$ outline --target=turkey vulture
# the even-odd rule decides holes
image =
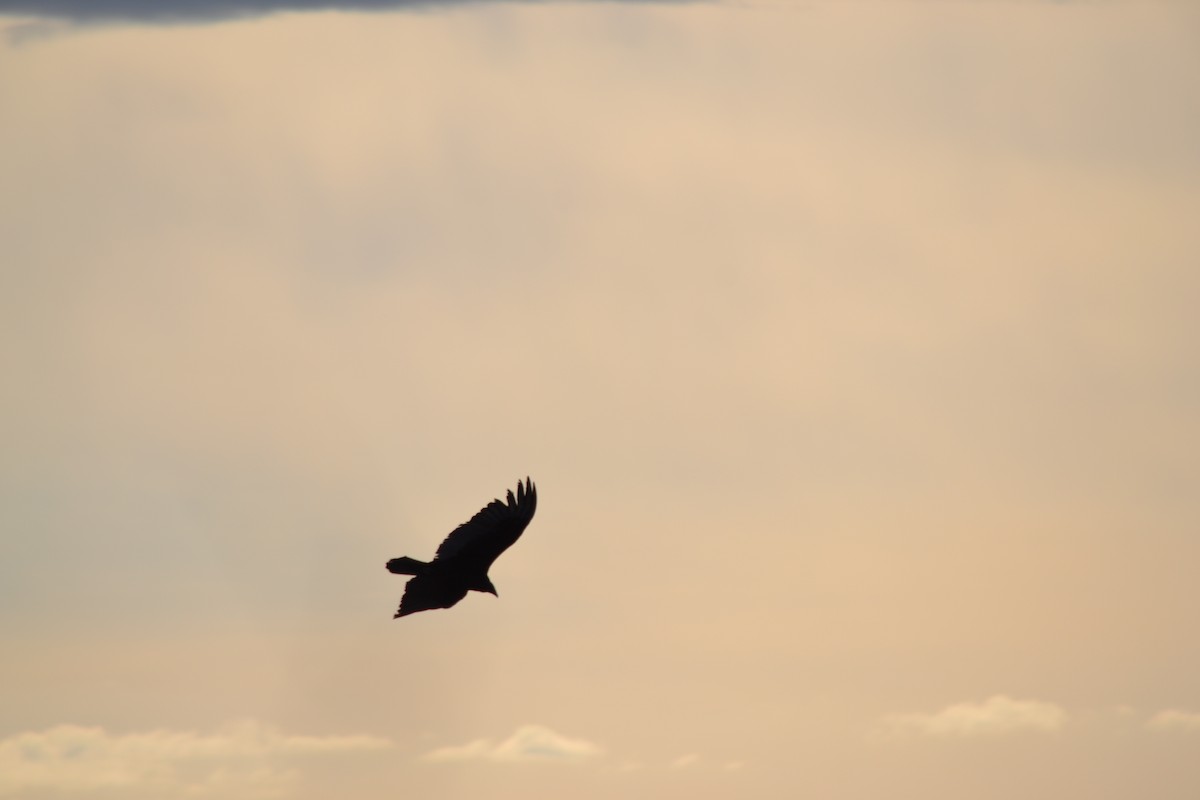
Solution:
[[[536,488],[527,476],[523,485],[519,480],[516,495],[509,489],[506,503],[496,499],[448,535],[438,548],[432,562],[425,562],[405,556],[387,561],[387,569],[394,574],[415,576],[408,581],[399,607],[393,619],[420,611],[454,606],[471,590],[498,595],[487,574],[494,560],[517,540],[533,517],[537,503]]]

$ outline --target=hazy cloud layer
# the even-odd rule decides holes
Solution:
[[[1177,731],[1200,732],[1200,712],[1193,712],[1175,709],[1167,709],[1157,713],[1147,722],[1147,726],[1152,729]]]
[[[116,734],[99,727],[60,725],[41,731],[22,732],[0,740],[0,794],[19,794],[42,790],[85,793],[105,789],[128,790],[153,790],[161,793],[224,791],[235,785],[240,789],[280,789],[292,776],[291,770],[280,767],[278,757],[384,750],[392,746],[388,739],[364,735],[340,736],[311,736],[286,734],[261,722],[249,720],[231,724],[214,733],[205,734],[188,731],[156,730],[138,733]]]
[[[520,727],[508,738],[498,743],[488,739],[479,739],[463,745],[440,748],[425,755],[425,760],[446,762],[453,761],[532,762],[577,762],[600,755],[603,751],[599,746],[586,740],[567,737],[541,725],[525,725]]]
[[[1066,712],[1055,704],[1029,700],[1016,700],[1003,695],[996,695],[980,703],[965,702],[949,706],[937,712],[928,714],[916,713],[890,715],[883,720],[879,732],[883,739],[908,735],[925,735],[939,737],[962,737],[1004,734],[1026,731],[1055,731],[1062,727],[1067,718]]]

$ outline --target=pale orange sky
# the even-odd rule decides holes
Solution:
[[[1200,795],[1200,580],[1200,322],[1200,17],[1187,3],[753,3],[456,5],[382,13],[299,13],[171,25],[0,20],[0,537],[0,686],[0,799],[69,800],[489,798],[700,798],[1190,800]],[[501,597],[473,595],[453,609],[390,620],[404,583],[382,567],[394,555],[430,556],[444,534],[528,473],[539,485],[538,517],[491,572]]]

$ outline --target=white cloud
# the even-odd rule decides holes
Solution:
[[[542,725],[525,725],[520,727],[508,738],[498,743],[485,739],[478,739],[463,745],[440,748],[425,755],[425,760],[438,761],[455,761],[484,760],[498,762],[563,761],[579,761],[602,754],[602,748],[585,740],[568,738]]]
[[[683,755],[672,761],[670,766],[677,769],[684,768],[694,765],[699,762],[699,756],[694,753]]]
[[[923,735],[943,737],[990,735],[1004,734],[1022,731],[1054,731],[1062,727],[1067,718],[1066,712],[1055,704],[1030,700],[1016,700],[1003,695],[995,695],[980,703],[959,703],[930,714],[914,713],[889,715],[883,719],[876,733],[879,738],[894,738],[907,735]]]
[[[18,733],[0,740],[0,795],[39,790],[88,792],[106,788],[153,789],[162,794],[184,791],[203,794],[218,788],[226,795],[232,785],[239,787],[233,794],[265,795],[275,793],[293,774],[270,763],[273,757],[384,749],[391,746],[390,740],[364,735],[316,737],[284,734],[274,727],[252,720],[231,723],[213,734],[164,730],[114,735],[100,727],[61,725],[44,730]]]
[[[1168,709],[1159,712],[1148,720],[1147,727],[1158,730],[1189,731],[1200,732],[1200,712],[1193,712],[1174,709]]]

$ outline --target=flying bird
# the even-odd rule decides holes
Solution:
[[[420,611],[451,607],[464,598],[468,591],[486,592],[499,596],[487,573],[494,560],[518,539],[533,517],[537,504],[536,488],[527,476],[523,485],[519,480],[516,495],[509,489],[506,502],[494,500],[449,534],[438,548],[433,561],[425,562],[405,556],[394,558],[387,562],[387,569],[394,574],[413,576],[408,582],[394,619]]]

